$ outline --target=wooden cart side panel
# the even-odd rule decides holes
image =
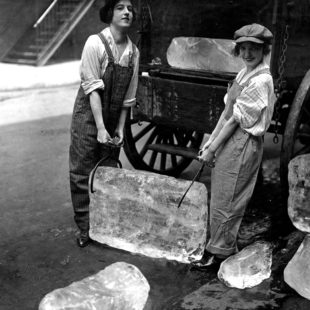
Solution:
[[[187,82],[183,82],[151,77],[140,77],[137,95],[137,100],[138,106],[133,109],[133,115],[135,119],[144,120],[151,120],[156,123],[185,129],[194,130],[207,133],[212,131],[216,124],[224,107],[223,97],[226,91],[226,87],[197,84]]]

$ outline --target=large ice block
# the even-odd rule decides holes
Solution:
[[[290,161],[289,166],[289,173],[288,177],[289,185],[288,212],[290,218],[295,227],[303,232],[310,233],[310,154],[304,154],[296,157]]]
[[[294,256],[285,268],[284,271],[284,278],[285,282],[302,296],[310,300],[310,263],[309,265],[310,259],[310,234],[307,234],[304,239]]]
[[[207,190],[204,184],[195,182],[187,194],[180,208],[176,206],[191,181],[188,181],[144,171],[123,169],[107,167],[99,167],[95,173],[94,186],[95,193],[90,193],[90,237],[99,242],[113,247],[156,258],[164,258],[186,263],[194,259],[201,259],[206,241],[207,201]]]
[[[40,303],[39,310],[64,310],[68,309],[99,310],[143,310],[147,300],[150,288],[146,279],[136,266],[122,262],[117,262],[107,267],[103,270],[92,276],[86,278],[80,281],[74,282],[67,287],[54,290],[45,296]]]
[[[232,40],[224,39],[214,39],[198,37],[175,37],[172,41],[167,51],[167,58],[168,64],[172,67],[183,69],[198,70],[221,72],[230,72],[235,73],[240,71],[245,66],[240,58],[233,56],[231,52],[234,46],[234,42]]]

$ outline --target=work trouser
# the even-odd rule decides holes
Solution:
[[[115,159],[119,157],[120,148],[114,148],[101,144],[97,140],[97,130],[93,115],[89,103],[85,105],[85,100],[89,100],[88,99],[80,88],[75,105],[72,118],[71,131],[71,137],[69,155],[70,183],[71,195],[72,202],[75,215],[74,218],[79,229],[85,231],[89,229],[89,202],[90,202],[88,190],[89,175],[92,170],[100,159],[106,156],[107,153],[111,156],[101,164],[104,166],[109,166],[116,167],[117,163]]]
[[[215,166],[212,171],[211,180],[210,222],[210,239],[205,249],[214,254],[227,256],[237,252],[237,234],[246,208],[252,195],[255,185],[263,153],[263,141],[262,137],[255,137],[238,127],[232,136],[218,152],[216,158]]]

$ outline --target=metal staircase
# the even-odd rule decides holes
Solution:
[[[27,30],[24,34],[7,54],[2,61],[4,62],[42,66],[44,65],[74,28],[96,0],[54,0],[31,28]]]

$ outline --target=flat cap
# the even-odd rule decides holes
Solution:
[[[273,37],[271,31],[264,26],[259,24],[254,23],[249,25],[244,26],[236,31],[235,30],[234,36],[235,43],[248,42],[248,41],[261,44],[266,43],[270,44]]]

